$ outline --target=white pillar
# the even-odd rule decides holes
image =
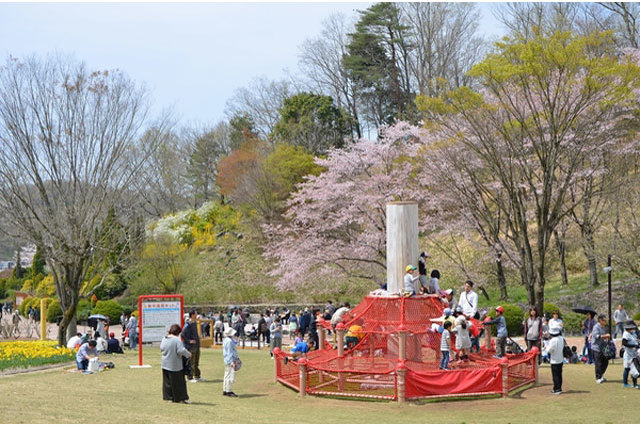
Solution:
[[[391,202],[386,205],[387,237],[386,249],[387,255],[387,290],[391,292],[401,291],[404,286],[403,282],[405,273],[405,269],[408,264],[416,265],[418,258],[418,204],[414,201],[408,201],[404,202]]]

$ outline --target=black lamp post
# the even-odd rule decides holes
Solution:
[[[611,260],[611,256],[609,253],[607,263],[607,267],[603,269],[608,275],[608,329],[610,336],[612,333],[612,290],[611,275],[612,271]]]

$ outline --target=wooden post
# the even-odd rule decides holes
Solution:
[[[325,345],[325,335],[326,331],[324,327],[320,326],[318,329],[319,338],[318,347],[319,350],[323,350]]]
[[[540,355],[540,351],[537,346],[533,346],[532,350],[535,354],[533,361],[533,367],[534,371],[535,383],[536,385],[539,384],[539,375],[538,358]]]
[[[344,356],[345,329],[343,323],[339,323],[336,327],[337,341],[337,345],[338,345],[337,349],[339,358]]]
[[[406,343],[407,331],[403,330],[404,326],[400,326],[399,331],[399,352],[398,356],[399,360],[403,361],[406,360]]]
[[[503,397],[507,398],[509,393],[508,380],[508,362],[506,358],[506,357],[501,359],[502,377],[502,388],[503,386],[502,395]]]
[[[299,381],[300,393],[300,397],[306,397],[307,379],[307,362],[306,358],[302,358],[298,360],[299,371],[299,375],[300,383]]]
[[[374,357],[375,347],[375,338],[373,333],[369,333],[368,337],[369,339],[369,346],[370,358],[372,358]]]
[[[397,399],[398,403],[402,404],[406,402],[406,389],[405,385],[406,381],[405,382],[406,376],[406,368],[405,363],[401,360],[398,364],[396,368],[397,380]]]
[[[41,331],[41,335],[40,339],[43,340],[47,340],[47,314],[46,310],[47,308],[46,299],[42,298],[44,299],[41,299],[40,314],[41,318],[40,321]]]
[[[390,292],[398,292],[403,290],[404,284],[405,267],[409,264],[415,265],[418,259],[418,204],[414,201],[408,201],[406,202],[392,202],[386,204],[387,236],[386,248],[387,256],[387,290]]]
[[[484,326],[485,332],[485,342],[486,346],[485,346],[487,350],[491,350],[491,325],[486,325]]]
[[[280,350],[277,346],[273,351],[274,367],[274,382],[277,383],[278,381],[278,365],[279,359],[278,355],[280,354]]]

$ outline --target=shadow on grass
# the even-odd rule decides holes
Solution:
[[[562,391],[562,394],[587,394],[591,393],[591,391],[581,390],[568,390],[566,391]]]
[[[268,395],[266,394],[241,394],[237,396],[241,399],[250,398],[262,397],[266,397]]]
[[[215,406],[217,405],[212,403],[198,402],[194,402],[192,401],[190,405],[201,406]]]
[[[203,382],[199,382],[197,383],[210,384],[214,384],[221,383],[224,381],[221,379],[207,379]]]

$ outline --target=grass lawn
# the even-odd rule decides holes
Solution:
[[[130,369],[128,365],[137,363],[137,353],[103,356],[103,360],[111,360],[117,364],[114,370],[92,375],[86,375],[59,370],[0,377],[0,410],[4,422],[17,423],[242,423],[575,423],[636,423],[639,417],[633,408],[640,399],[640,390],[621,388],[622,365],[618,360],[607,372],[608,383],[596,385],[592,366],[582,365],[565,366],[565,394],[551,397],[551,377],[549,365],[542,367],[540,385],[505,399],[501,398],[442,402],[417,402],[401,406],[394,402],[368,402],[312,397],[301,398],[293,391],[273,382],[273,367],[267,351],[251,350],[239,351],[244,367],[236,376],[235,391],[240,397],[235,399],[222,396],[223,363],[220,349],[202,350],[201,369],[207,382],[187,384],[192,405],[166,403],[161,398],[160,350],[153,348],[146,351],[145,362],[154,366],[149,369]]]

